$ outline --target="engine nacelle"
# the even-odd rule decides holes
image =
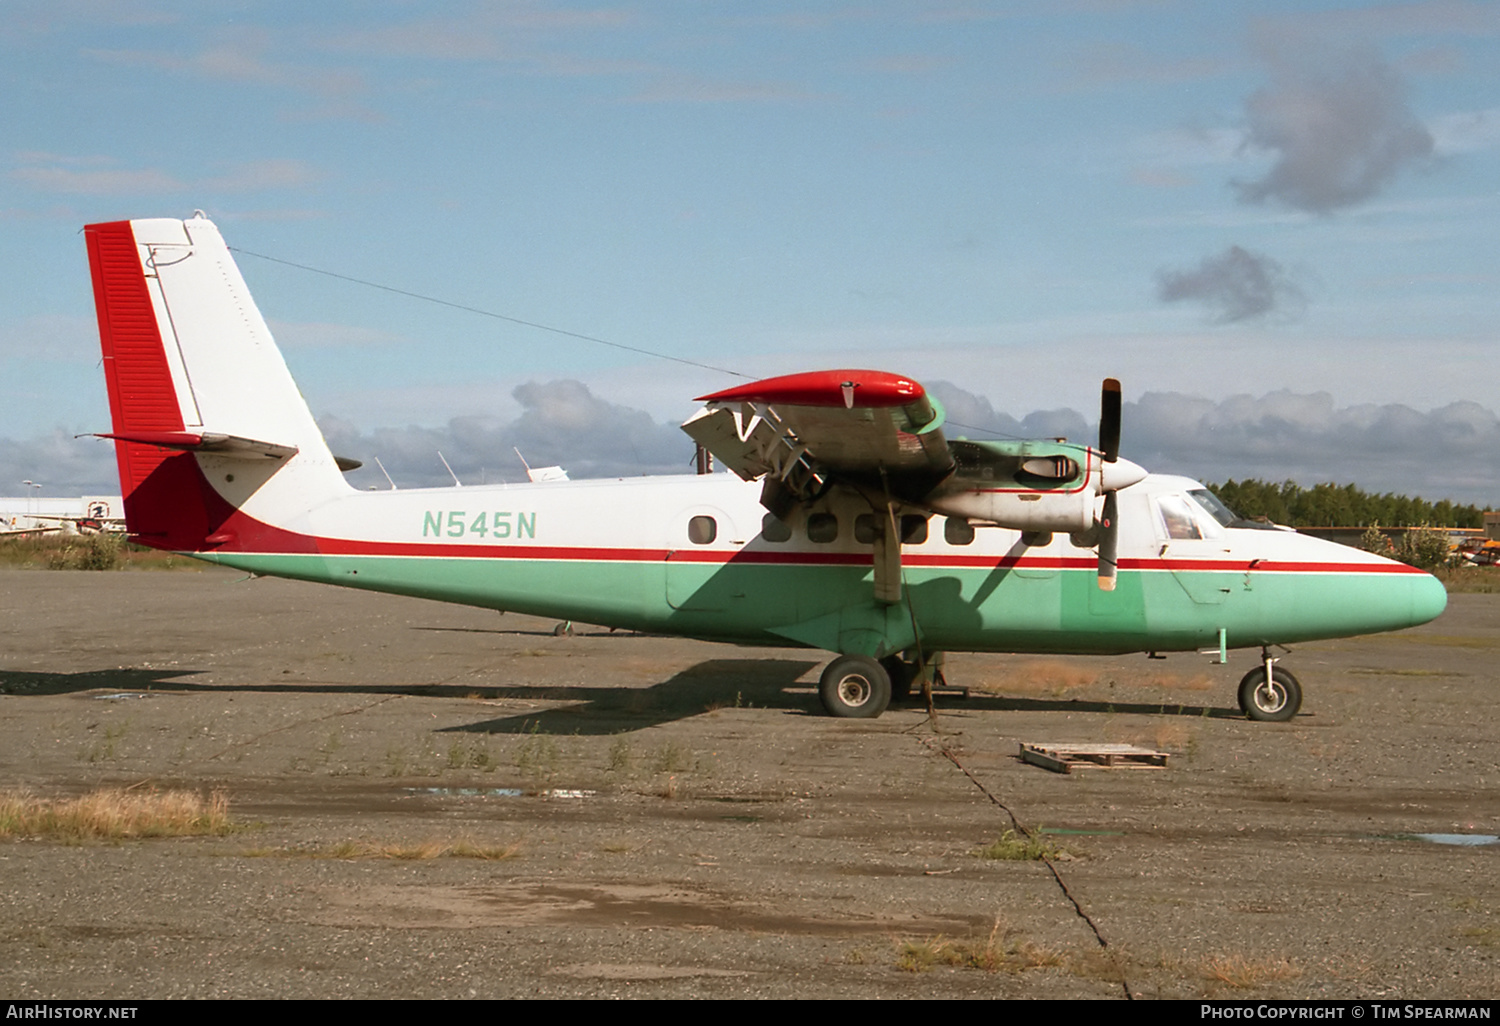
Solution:
[[[933,511],[1027,532],[1084,532],[1095,523],[1096,497],[1104,492],[1125,487],[1145,478],[1145,470],[1125,459],[1105,464],[1099,453],[1085,446],[1049,441],[950,441],[956,467],[954,474],[923,500]]]
[[[1003,527],[1026,532],[1082,532],[1094,525],[1096,496],[1092,488],[1073,493],[1047,493],[1024,491],[995,491],[973,490],[950,493],[929,501],[930,508],[941,514],[994,524]]]

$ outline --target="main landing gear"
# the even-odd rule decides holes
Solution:
[[[887,708],[891,699],[892,683],[890,675],[881,663],[870,657],[861,655],[844,655],[833,660],[824,670],[820,679],[819,694],[826,711],[832,716],[844,718],[876,718]]]
[[[1288,721],[1296,715],[1302,703],[1302,691],[1299,681],[1288,671],[1275,666],[1278,660],[1270,656],[1269,650],[1262,648],[1262,665],[1252,670],[1243,677],[1239,685],[1238,698],[1240,707],[1251,720],[1271,722]]]
[[[864,655],[844,655],[833,660],[824,670],[820,678],[819,695],[825,710],[832,716],[844,718],[876,718],[894,701],[904,701],[909,698],[916,683],[922,679],[924,665],[894,653],[879,660]],[[926,667],[940,682],[939,654],[930,654]]]

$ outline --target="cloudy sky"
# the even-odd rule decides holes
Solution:
[[[108,427],[81,224],[205,211],[218,222],[336,451],[383,461],[400,485],[445,483],[439,449],[466,482],[520,477],[511,446],[580,475],[685,470],[691,447],[675,426],[693,411],[692,397],[754,375],[867,365],[916,376],[946,398],[962,433],[1091,435],[1100,377],[1125,381],[1124,451],[1150,468],[1200,476],[1353,481],[1364,487],[1500,505],[1500,4],[1454,0],[1402,3],[948,0],[379,2],[7,0],[0,24],[0,495],[31,479],[58,495],[116,490],[108,445],[70,436]],[[496,315],[444,306],[348,280],[372,282]]]

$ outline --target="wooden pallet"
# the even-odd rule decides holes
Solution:
[[[1071,773],[1073,766],[1092,766],[1108,768],[1166,768],[1168,753],[1126,744],[1110,744],[1106,743],[1078,744],[1024,743],[1020,743],[1020,757],[1025,761],[1059,773]]]

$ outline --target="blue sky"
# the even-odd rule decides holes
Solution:
[[[107,426],[81,224],[205,210],[239,249],[757,376],[832,366],[876,366],[932,382],[975,427],[1007,432],[1063,421],[1085,434],[1106,373],[1125,381],[1125,451],[1149,467],[1203,476],[1326,479],[1489,504],[1500,502],[1495,345],[1500,302],[1500,11],[1490,3],[888,2],[191,3],[9,0],[0,33],[0,254],[1,494],[28,477],[59,493],[111,490],[108,446],[67,436]],[[684,467],[691,398],[737,379],[437,306],[243,255],[239,262],[308,399],[338,449],[381,458],[403,485],[446,481],[436,449],[467,479],[515,474],[508,446],[590,473],[623,473]]]

